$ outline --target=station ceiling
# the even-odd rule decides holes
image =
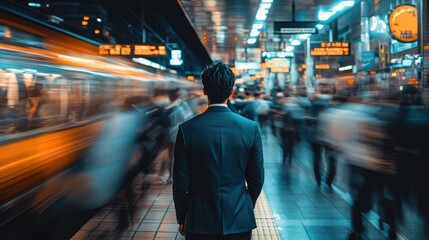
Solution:
[[[291,37],[290,35],[282,35],[274,34],[274,22],[279,21],[317,21],[317,17],[319,9],[326,9],[340,1],[334,0],[273,0],[272,5],[262,30],[262,36],[263,42],[258,42],[252,45],[246,43],[254,22],[260,0],[181,0],[182,5],[189,16],[202,42],[213,59],[225,60],[227,61],[236,57],[236,49],[244,48],[261,47],[269,51],[277,50],[281,47],[281,43]],[[295,3],[295,15],[293,19],[292,4]]]
[[[82,4],[91,4],[105,9],[112,24],[112,34],[116,36],[118,43],[143,41],[142,36],[142,26],[146,26],[147,37],[150,41],[168,44],[176,44],[183,49],[183,55],[193,55],[188,58],[184,71],[196,72],[211,61],[220,60],[231,63],[238,58],[240,49],[260,48],[267,51],[282,50],[291,35],[274,34],[274,22],[281,21],[317,21],[318,10],[331,8],[342,1],[336,0],[273,0],[272,5],[258,40],[255,44],[248,44],[247,42],[261,0],[121,0],[40,0],[43,4],[50,3],[76,2]],[[25,6],[30,0],[6,0],[10,2],[19,2]],[[295,14],[293,14],[293,4],[295,4]],[[303,50],[297,49],[298,53]],[[312,40],[317,39],[316,35]]]

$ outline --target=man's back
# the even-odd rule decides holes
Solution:
[[[227,107],[219,106],[213,106],[202,114],[184,123],[180,127],[176,144],[174,175],[174,186],[176,209],[179,218],[186,218],[185,231],[200,234],[222,235],[246,232],[256,227],[253,210],[257,198],[262,188],[263,178],[263,165],[262,146],[257,124],[230,111]],[[186,199],[186,203],[181,204],[181,199]],[[188,190],[188,194],[182,195],[184,190]]]

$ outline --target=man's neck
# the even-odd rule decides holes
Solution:
[[[227,104],[227,101],[228,99],[223,102],[219,103],[213,103],[212,100],[211,102],[209,98],[208,100],[208,105],[217,104]]]

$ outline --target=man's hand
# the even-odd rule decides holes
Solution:
[[[179,227],[179,229],[178,229],[181,235],[184,236],[186,235],[185,230],[184,224],[180,224]]]

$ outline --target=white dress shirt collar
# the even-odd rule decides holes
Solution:
[[[209,107],[217,107],[215,106],[227,107],[227,105],[225,104],[218,103],[214,104],[210,104]]]

